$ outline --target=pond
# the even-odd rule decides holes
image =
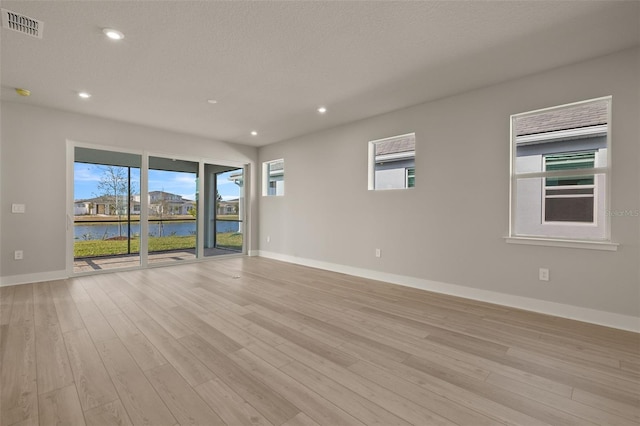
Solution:
[[[127,226],[126,221],[120,224],[116,223],[103,223],[96,222],[92,223],[76,223],[74,227],[74,238],[77,240],[100,240],[127,235]],[[154,237],[167,236],[187,236],[196,234],[196,221],[166,221],[162,222],[149,222],[149,235]],[[239,226],[239,222],[235,221],[216,221],[216,229],[217,233],[227,233],[238,232]],[[131,222],[131,235],[136,237],[140,235],[140,222]]]

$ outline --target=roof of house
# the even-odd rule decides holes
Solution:
[[[79,199],[74,201],[74,203],[113,203],[115,197],[113,196],[106,195],[102,195],[100,196],[87,199]]]
[[[409,135],[405,135],[400,137],[387,139],[375,144],[375,156],[393,154],[405,152],[415,151],[415,137],[414,133]]]
[[[607,101],[601,101],[583,104],[568,108],[559,109],[541,113],[520,117],[515,119],[516,131],[516,136],[521,136],[565,130],[588,127],[606,124],[608,119]]]
[[[164,191],[160,191],[157,190],[153,191],[149,191],[149,195],[154,195],[158,194],[167,195],[177,195],[179,194],[175,194],[168,192]]]
[[[270,162],[269,165],[269,169],[271,172],[281,170],[285,169],[284,168],[284,161],[282,160],[275,160],[277,161]]]

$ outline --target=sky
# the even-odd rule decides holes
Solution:
[[[195,200],[196,185],[196,175],[192,173],[160,171],[156,170],[149,170],[149,191],[153,191],[157,190],[180,195],[184,198],[191,200]],[[102,194],[97,188],[100,181],[104,174],[104,166],[84,163],[74,163],[74,200],[94,198]],[[224,200],[233,199],[237,199],[239,195],[239,186],[227,179],[232,172],[226,172],[218,176],[218,190]],[[131,180],[136,194],[139,194],[140,182],[140,174],[139,169],[132,169],[132,173]],[[126,168],[122,168],[126,172]]]

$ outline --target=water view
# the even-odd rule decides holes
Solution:
[[[242,222],[238,220],[243,214],[243,169],[205,163],[203,175],[199,176],[201,165],[197,162],[164,157],[148,156],[148,169],[143,173],[141,169],[142,157],[137,154],[109,152],[91,148],[75,147],[74,182],[74,230],[73,234],[74,272],[141,266],[141,254],[146,252],[148,265],[242,252],[244,239]],[[145,208],[148,225],[143,236],[140,217]],[[199,221],[202,221],[203,233],[201,241],[196,236]],[[142,181],[147,183],[146,194],[140,194]]]
[[[105,240],[121,236],[127,236],[127,224],[124,222],[120,224],[116,223],[88,223],[76,224],[74,228],[74,240]],[[196,235],[196,220],[191,221],[175,221],[149,222],[149,236],[154,237],[183,236]],[[216,229],[217,233],[234,233],[239,231],[239,222],[235,221],[219,221],[216,221]],[[140,235],[140,222],[131,222],[131,237],[137,237]]]

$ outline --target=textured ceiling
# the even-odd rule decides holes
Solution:
[[[41,40],[1,29],[1,99],[94,115],[232,142],[260,146],[457,93],[627,48],[640,43],[640,1],[516,1],[332,2],[97,1],[1,1],[1,7],[44,21],[44,36]],[[113,27],[125,33],[125,39],[116,43],[104,38],[103,27]],[[13,88],[23,87],[33,91],[30,98],[20,98]],[[93,95],[89,100],[78,99],[77,92],[85,89]],[[321,104],[329,109],[324,116],[315,111]],[[216,98],[215,106],[206,102]]]

